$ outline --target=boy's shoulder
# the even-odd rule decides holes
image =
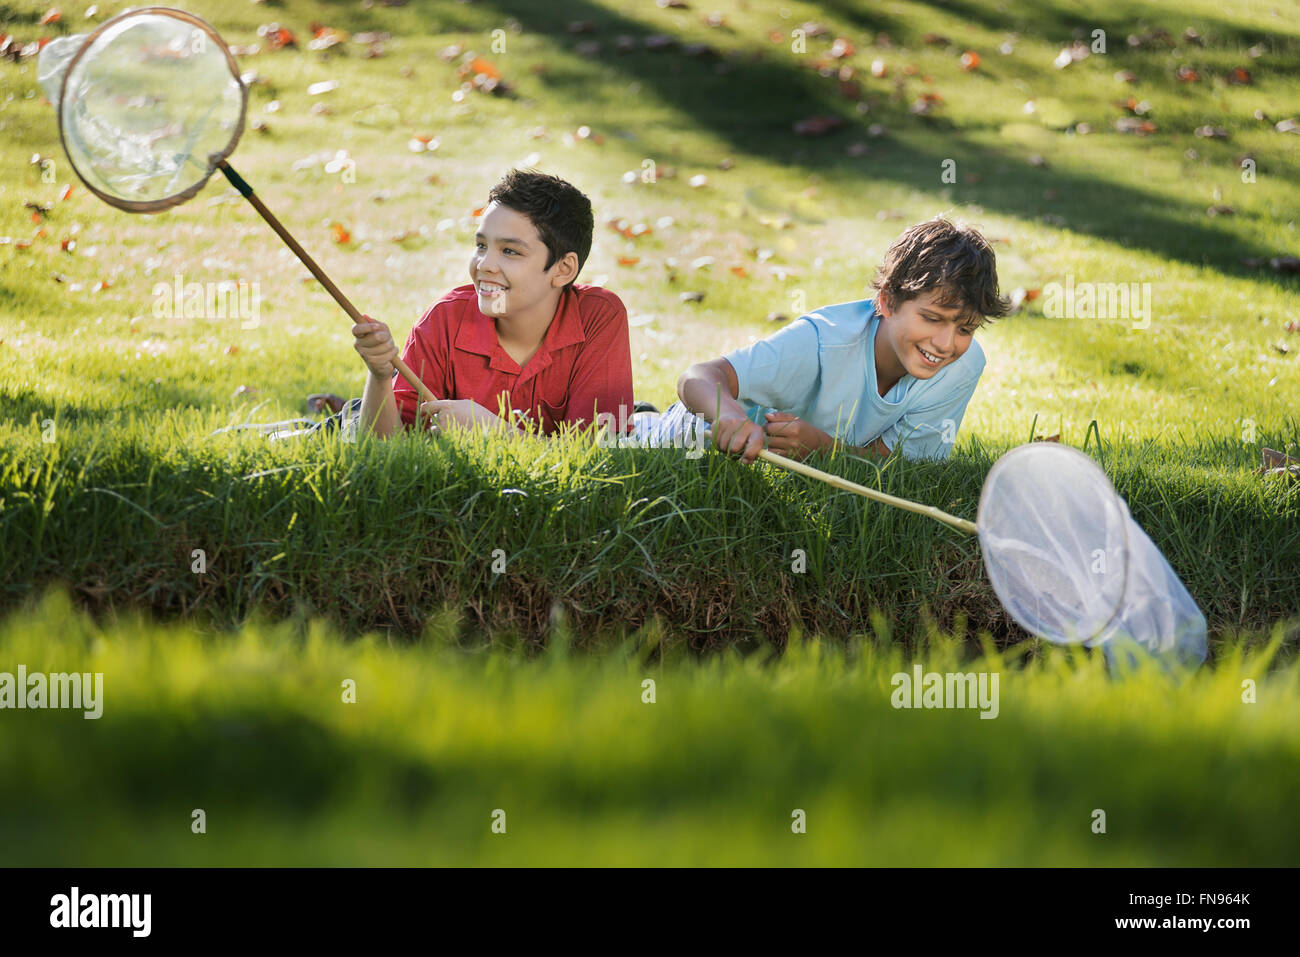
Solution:
[[[581,313],[584,319],[584,324],[591,319],[603,319],[612,316],[626,316],[626,308],[617,294],[601,286],[581,284],[575,282],[572,286]]]
[[[847,345],[857,342],[869,334],[875,314],[874,302],[868,298],[823,306],[811,311],[801,318],[810,322],[817,330],[819,342],[822,346]]]

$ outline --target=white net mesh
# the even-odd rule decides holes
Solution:
[[[1004,455],[991,469],[982,492],[977,523],[984,559],[994,590],[1010,614],[1025,630],[1053,642],[1089,645],[1129,643],[1163,659],[1190,665],[1205,659],[1206,627],[1204,616],[1159,550],[1133,519],[1103,471],[1088,456],[1072,448],[1051,442],[1021,446]]]
[[[75,48],[80,53],[70,57],[71,43],[48,44],[38,64],[38,77],[60,109],[60,125],[67,153],[74,168],[90,188],[117,205],[165,206],[194,194],[212,174],[217,163],[232,151],[242,129],[246,95],[225,47],[202,21],[175,14],[139,12],[118,17]]]

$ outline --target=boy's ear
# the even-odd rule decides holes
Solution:
[[[892,308],[889,298],[888,293],[882,289],[877,293],[876,302],[877,311],[883,318],[889,318],[892,312]]]
[[[551,286],[562,288],[575,278],[579,270],[578,258],[575,251],[570,251],[554,263],[551,269]]]

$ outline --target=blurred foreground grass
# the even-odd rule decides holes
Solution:
[[[913,664],[887,639],[839,644],[795,638],[780,661],[728,653],[700,661],[656,653],[658,626],[623,636],[598,657],[573,652],[560,626],[543,657],[466,646],[452,613],[432,621],[420,642],[392,642],[376,634],[348,642],[313,622],[252,623],[235,635],[215,636],[191,625],[157,626],[132,616],[97,628],[57,592],[0,625],[2,669],[103,672],[103,715],[86,721],[78,711],[13,711],[0,714],[0,863],[31,865],[509,865],[1290,865],[1300,850],[1300,828],[1291,807],[1300,784],[1300,665],[1269,663],[1280,642],[1230,654],[1181,683],[1154,673],[1109,679],[1099,657],[1058,649],[1030,657],[1024,645],[959,664],[959,643],[934,633],[921,652],[926,671],[997,671],[1000,696],[997,719],[981,720],[976,710],[895,710],[890,704],[891,676]],[[192,811],[206,813],[206,834],[191,833]],[[806,812],[806,834],[791,832],[796,809]],[[1243,703],[1243,680],[1255,681],[1256,703]],[[355,680],[356,704],[341,701],[346,679]],[[1106,833],[1091,830],[1097,809],[1105,811]],[[490,830],[497,810],[505,812],[505,834]],[[655,703],[642,701],[653,678]]]

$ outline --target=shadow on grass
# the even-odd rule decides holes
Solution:
[[[602,46],[598,61],[637,81],[667,104],[681,106],[696,123],[748,154],[847,180],[887,180],[931,195],[940,188],[939,173],[943,161],[955,158],[962,169],[985,175],[978,188],[955,187],[954,202],[976,203],[1004,214],[1033,219],[1050,212],[1074,230],[1195,265],[1211,264],[1225,273],[1256,275],[1241,264],[1242,258],[1264,258],[1279,251],[1205,223],[1202,203],[1191,199],[1177,204],[1133,185],[1039,168],[1009,151],[976,144],[948,119],[909,116],[906,104],[890,99],[874,103],[868,117],[857,116],[850,102],[835,93],[835,84],[812,70],[779,60],[770,49],[747,54],[683,56],[680,52],[647,53],[643,40],[659,29],[641,20],[582,0],[558,8],[516,0],[493,0],[492,7],[520,21],[527,32],[553,34],[559,46],[567,45],[566,23],[589,19]],[[833,114],[845,120],[845,131],[819,140],[801,140],[792,133],[793,122],[814,114]],[[879,121],[898,134],[872,141],[868,158],[846,157],[844,146]],[[1047,32],[1070,32],[1076,18],[1053,7],[1043,10],[1034,22]],[[878,14],[852,13],[856,21],[871,30],[891,27],[891,20]],[[567,86],[578,97],[585,77],[547,79],[557,91]],[[619,35],[635,38],[636,52],[617,54],[611,41]],[[1120,21],[1110,24],[1118,39],[1137,25]],[[1253,40],[1258,35],[1223,24],[1223,32]],[[1042,196],[1052,188],[1060,197],[1047,204]],[[849,9],[841,4],[836,9],[850,17]]]

